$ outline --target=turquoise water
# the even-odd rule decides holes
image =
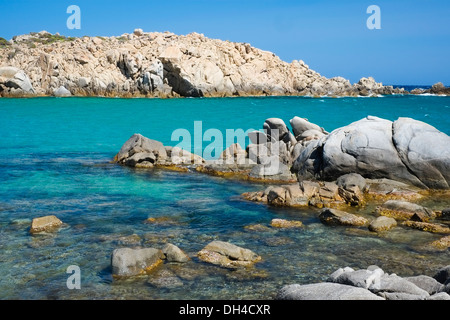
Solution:
[[[193,132],[194,121],[202,121],[203,131],[214,127],[225,133],[226,129],[260,129],[266,117],[279,117],[287,122],[294,116],[305,117],[329,131],[369,115],[395,120],[399,117],[410,117],[427,122],[450,135],[450,98],[429,96],[393,96],[377,98],[327,98],[319,99],[290,97],[262,98],[178,99],[33,98],[29,99],[0,99],[0,299],[271,299],[283,284],[318,282],[339,267],[365,268],[372,263],[398,275],[433,274],[436,269],[449,263],[449,251],[435,252],[424,247],[440,235],[398,228],[380,237],[358,228],[332,228],[322,225],[317,217],[317,210],[272,208],[241,200],[240,193],[262,189],[262,185],[216,178],[193,173],[179,173],[156,170],[136,170],[109,163],[125,141],[135,132],[170,145],[177,144],[171,138],[172,132],[180,127]],[[167,242],[175,243],[193,258],[186,265],[166,264],[152,275],[124,281],[112,281],[109,256],[115,248],[126,246],[150,246],[160,248]],[[228,241],[250,249],[262,256],[264,260],[249,271],[231,271],[200,263],[194,255],[212,240]],[[58,216],[65,224],[56,234],[31,236],[28,231],[32,218],[51,214]],[[305,228],[298,230],[249,231],[245,226],[258,223],[268,225],[273,218],[281,218],[303,220]],[[79,265],[82,276],[82,290],[68,290],[66,268],[71,265]],[[143,222],[150,217],[165,217],[166,223],[148,224]],[[450,205],[450,199],[440,199],[435,209]],[[368,217],[373,216],[373,208],[364,208],[359,213]],[[167,281],[167,274],[171,275],[176,281]]]

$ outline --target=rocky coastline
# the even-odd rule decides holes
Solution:
[[[450,89],[438,82],[429,90],[416,89],[410,92],[402,88],[396,88],[378,83],[371,77],[364,77],[354,84],[341,77],[327,78],[312,70],[302,60],[295,60],[289,63],[283,61],[273,53],[255,48],[247,43],[238,43],[208,38],[201,34],[176,35],[169,32],[145,32],[139,28],[132,33],[128,33],[115,37],[89,37],[75,38],[49,33],[45,31],[16,36],[10,42],[0,37],[0,97],[66,96],[139,97],[221,97],[244,96],[307,96],[316,97],[327,96],[331,97],[346,96],[373,96],[399,94],[425,94],[450,95]]]

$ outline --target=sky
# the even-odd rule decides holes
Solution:
[[[327,77],[343,76],[353,83],[364,77],[371,76],[386,85],[430,85],[440,81],[450,87],[450,0],[291,0],[180,0],[165,1],[141,0],[137,1],[71,0],[0,0],[0,37],[10,40],[13,36],[45,30],[67,36],[118,36],[141,27],[145,32],[158,31],[170,31],[176,34],[184,35],[193,32],[201,33],[210,38],[249,43],[254,47],[273,52],[284,61],[302,60],[314,70]],[[81,30],[69,30],[66,22],[71,15],[66,12],[69,5],[78,5],[81,11]],[[373,14],[366,11],[371,4],[380,7],[380,29],[369,29],[366,22]]]

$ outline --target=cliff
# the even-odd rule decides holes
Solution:
[[[404,89],[395,89],[391,86],[384,86],[371,78],[363,78],[355,85],[341,77],[327,78],[312,70],[301,60],[288,63],[283,61],[273,53],[255,48],[245,43],[238,43],[207,38],[201,34],[176,35],[172,33],[144,32],[137,28],[133,34],[127,34],[117,37],[96,37],[68,38],[57,34],[53,35],[45,31],[14,37],[10,42],[0,38],[0,96],[49,95],[65,96],[72,95],[82,96],[159,97],[241,96],[254,95],[362,96],[399,93],[405,93]]]

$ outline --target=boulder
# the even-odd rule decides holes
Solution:
[[[319,219],[325,224],[332,225],[355,226],[363,226],[368,224],[368,220],[365,218],[349,213],[340,210],[334,209],[326,208],[321,211],[319,215]]]
[[[370,231],[376,232],[380,232],[389,230],[397,226],[397,222],[394,218],[383,216],[379,216],[381,217],[378,217],[370,223],[369,227],[368,227]]]
[[[448,189],[450,184],[450,137],[428,124],[409,118],[400,118],[393,123],[393,141],[401,160],[405,165],[423,184],[432,189]]]
[[[139,158],[145,161],[152,161],[167,160],[167,154],[166,150],[161,142],[154,140],[149,139],[139,134],[135,134],[127,140],[120,150],[118,154],[114,158],[115,162],[122,164],[126,164],[127,160],[128,159],[137,153],[152,154],[154,155],[154,160],[149,154],[143,158]]]
[[[47,216],[35,218],[32,221],[30,231],[31,234],[42,232],[50,232],[54,231],[63,224],[62,221],[52,214],[51,216]]]
[[[349,173],[351,174],[346,174],[341,176],[336,180],[336,184],[340,187],[350,190],[355,187],[357,187],[362,191],[366,190],[367,186],[366,179],[359,174],[355,173]]]
[[[412,218],[415,214],[419,214],[424,219],[431,219],[435,217],[435,215],[433,211],[425,207],[412,203],[404,201],[398,200],[389,200],[377,208],[377,212],[381,215],[391,217],[397,220],[407,220]]]
[[[164,259],[164,255],[161,250],[153,248],[134,249],[128,248],[122,248],[120,249],[115,249],[112,254],[111,258],[112,274],[116,277],[125,277],[134,276],[147,273],[149,272],[157,266],[162,263],[162,259]]]
[[[368,179],[380,179],[385,178],[407,183],[421,188],[448,189],[450,171],[446,168],[450,167],[450,137],[431,126],[422,122],[407,118],[400,118],[394,122],[376,117],[369,116],[364,119],[335,130],[328,135],[317,140],[313,140],[301,153],[299,157],[295,160],[293,168],[302,179],[319,178],[323,180],[334,180],[347,173],[357,173]]]
[[[426,291],[431,295],[441,292],[444,286],[435,279],[431,277],[424,275],[421,275],[417,276],[403,278],[414,284],[420,288]]]
[[[198,252],[198,256],[200,260],[216,265],[227,268],[235,268],[252,266],[255,263],[261,260],[261,257],[252,251],[235,245],[228,242],[218,241],[213,241],[206,246],[200,251]]]
[[[178,262],[183,263],[189,261],[190,259],[181,249],[174,245],[170,243],[167,243],[162,249],[162,251],[166,257],[167,261],[172,262]]]
[[[315,124],[310,122],[306,119],[296,116],[290,120],[290,122],[294,135],[298,141],[301,135],[309,130],[315,130],[314,132],[322,133],[322,134],[326,133],[324,129]]]
[[[264,123],[263,128],[268,136],[272,138],[274,141],[278,141],[283,140],[283,139],[289,132],[289,130],[283,120],[278,118],[268,118],[270,119],[266,119]]]
[[[0,84],[2,84],[9,88],[14,89],[19,89],[22,93],[29,94],[35,94],[35,91],[33,87],[29,78],[24,71],[14,67],[7,66],[5,67],[0,67]]]
[[[369,290],[375,293],[403,293],[422,297],[424,299],[429,296],[428,292],[420,288],[413,283],[405,279],[394,274],[389,275],[385,273],[379,278],[381,279],[368,288]]]
[[[450,295],[444,292],[440,292],[432,295],[429,297],[425,299],[427,300],[450,300]]]
[[[54,90],[53,93],[54,96],[57,97],[67,97],[72,95],[70,91],[65,88],[64,86],[60,86],[59,88]]]
[[[352,286],[335,283],[318,283],[303,285],[296,284],[284,286],[278,293],[276,299],[281,300],[383,300],[382,298],[365,289]]]

